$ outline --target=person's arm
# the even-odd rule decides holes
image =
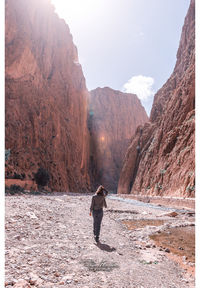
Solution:
[[[104,207],[107,208],[107,204],[105,198],[104,199]]]
[[[90,217],[92,212],[92,211],[94,207],[94,195],[92,198],[90,209]]]
[[[103,190],[104,190],[106,195],[105,196],[109,195],[108,194],[108,191],[106,190],[104,186],[102,186]]]
[[[107,196],[109,192],[104,188],[104,190],[106,195],[104,196]]]

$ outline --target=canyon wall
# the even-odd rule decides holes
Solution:
[[[123,159],[126,151],[130,142],[131,138],[135,131],[137,126],[142,124],[148,121],[148,117],[144,109],[136,95],[120,92],[107,87],[103,88],[98,88],[90,92],[88,125],[90,133],[90,148],[91,146],[90,165],[91,176],[95,187],[101,184],[111,191],[116,191]]]
[[[77,49],[74,45],[69,29],[64,20],[60,19],[54,11],[54,8],[48,0],[6,0],[5,5],[6,10],[5,33],[5,51],[6,55],[5,70],[5,101],[6,105],[5,116],[5,137],[6,149],[11,149],[11,155],[6,164],[6,178],[13,178],[13,175],[23,175],[24,180],[29,181],[40,166],[50,173],[50,189],[57,191],[84,191],[88,190],[90,183],[88,170],[89,160],[89,135],[87,127],[87,118],[88,94],[81,66],[78,61]]]
[[[192,0],[183,26],[179,48],[177,54],[177,61],[172,75],[155,96],[150,118],[150,122],[138,128],[126,154],[118,186],[118,193],[127,193],[147,195],[165,195],[187,197],[194,197],[195,189],[195,90],[195,2]]]

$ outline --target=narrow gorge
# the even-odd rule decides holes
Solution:
[[[78,54],[67,24],[55,14],[54,9],[47,0],[38,1],[32,0],[27,5],[25,0],[14,1],[6,0],[6,40],[5,44],[6,56],[6,131],[6,149],[10,149],[11,153],[6,165],[6,183],[15,183],[19,185],[25,185],[33,182],[34,176],[38,168],[45,168],[50,176],[49,189],[53,191],[89,191],[101,183],[116,193],[119,175],[124,155],[137,126],[149,120],[146,113],[136,95],[127,94],[108,88],[99,88],[89,93],[86,87],[85,80],[78,58]]]

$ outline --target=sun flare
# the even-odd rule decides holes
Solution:
[[[72,20],[77,19],[75,20],[80,20],[80,18],[82,18],[86,17],[96,9],[97,5],[97,4],[99,0],[64,0],[66,1],[60,0],[51,0],[51,1],[55,8],[58,15],[63,18],[67,20],[67,19]]]

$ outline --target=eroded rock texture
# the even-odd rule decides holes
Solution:
[[[87,102],[88,92],[86,88],[81,66],[78,62],[77,50],[73,43],[69,29],[65,22],[54,13],[54,9],[49,0],[6,0],[5,44],[6,58],[6,110],[5,117],[6,149],[11,148],[11,155],[6,168],[6,177],[10,177],[14,174],[25,174],[25,179],[31,179],[39,167],[47,169],[51,176],[50,187],[57,191],[75,190],[80,191],[86,190],[89,184],[88,167],[89,161],[89,136],[87,128]]]
[[[195,183],[194,184],[195,170],[194,148],[195,142],[195,70],[195,5],[194,0],[192,0],[183,26],[180,44],[177,54],[177,61],[172,75],[155,96],[150,118],[150,122],[138,128],[131,144],[128,149],[123,166],[118,187],[118,193],[126,193],[156,195],[168,195],[175,196],[194,197]]]
[[[98,88],[90,92],[89,111],[89,124],[88,122],[91,137],[91,141],[90,145],[91,149],[91,172],[94,185],[103,184],[106,188],[116,191],[123,159],[126,151],[130,142],[131,138],[135,131],[137,126],[149,121],[147,115],[144,109],[136,95],[120,92],[107,87],[103,88]]]

